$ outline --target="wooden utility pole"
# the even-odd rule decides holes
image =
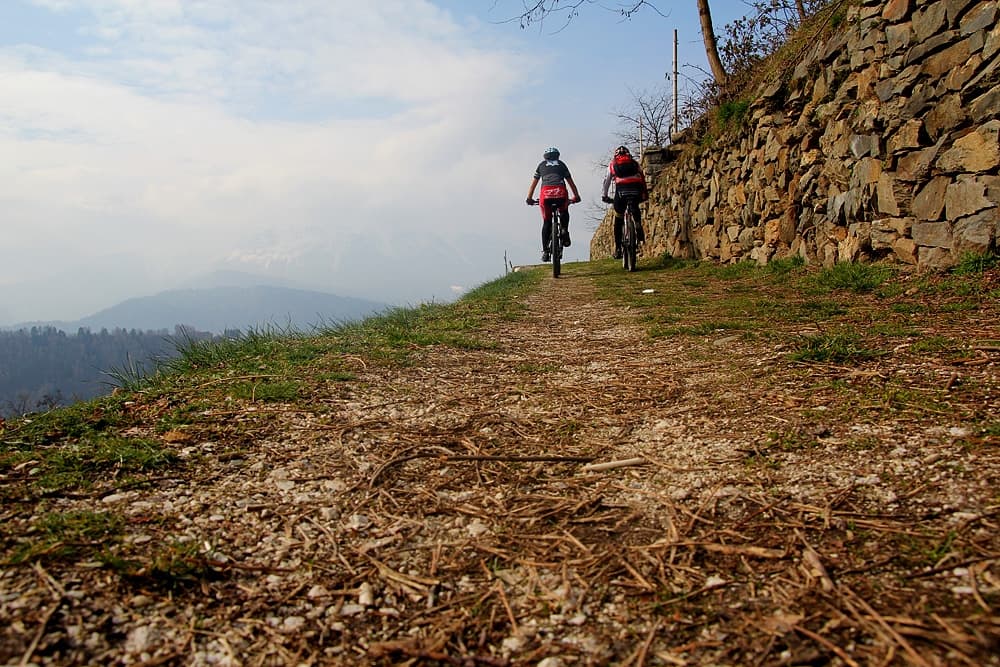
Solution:
[[[673,130],[672,134],[679,132],[678,105],[678,41],[678,32],[675,27],[674,32],[673,57],[673,63],[674,67],[673,72]],[[672,136],[669,141],[672,143]]]

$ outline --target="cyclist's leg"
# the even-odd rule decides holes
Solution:
[[[629,199],[629,203],[636,226],[637,242],[640,243],[644,242],[645,238],[641,220],[641,213],[639,205],[639,197],[634,197]]]
[[[570,218],[569,209],[569,200],[566,198],[561,207],[561,215],[560,220],[561,226],[560,231],[561,237],[561,241],[564,247],[571,247],[571,241],[569,233],[569,222]]]
[[[541,232],[543,255],[548,255],[550,252],[550,241],[552,221],[551,214],[544,217]]]
[[[613,202],[613,207],[615,212],[614,221],[614,232],[615,250],[614,257],[620,260],[622,251],[622,242],[624,221],[625,203],[620,196],[616,193]]]
[[[544,187],[539,196],[539,206],[543,221],[541,233],[543,254],[543,261],[548,261],[547,256],[550,252],[550,237],[551,231],[552,213],[545,195]]]

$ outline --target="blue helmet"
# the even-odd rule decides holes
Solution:
[[[555,160],[559,158],[560,154],[559,150],[554,147],[548,147],[543,154],[543,158],[547,160]]]

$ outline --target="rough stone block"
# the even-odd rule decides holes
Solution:
[[[961,19],[959,26],[961,35],[969,35],[983,29],[992,28],[997,22],[998,7],[995,1],[982,2]]]
[[[955,91],[961,90],[965,85],[975,74],[982,63],[982,56],[977,53],[971,56],[967,62],[949,72],[945,78],[945,85],[948,90]]]
[[[976,178],[986,186],[986,197],[992,202],[998,206],[1000,206],[1000,175],[983,175]]]
[[[936,157],[940,149],[941,141],[937,145],[922,150],[909,153],[899,158],[896,171],[898,178],[905,181],[914,182],[922,181],[926,176],[930,166]]]
[[[917,250],[917,246],[912,239],[906,238],[900,238],[894,242],[892,249],[894,254],[899,260],[908,264],[916,264],[918,259]]]
[[[936,247],[918,247],[917,266],[919,270],[934,271],[939,271],[949,268],[954,265],[954,261],[949,250]]]
[[[851,151],[855,158],[859,159],[866,156],[877,157],[880,155],[879,144],[879,137],[876,135],[851,135],[850,142]]]
[[[982,54],[984,59],[989,59],[998,51],[1000,51],[1000,23],[987,33]]]
[[[938,168],[946,172],[953,173],[958,172],[981,173],[994,170],[1000,163],[1000,120],[995,120],[986,123],[978,128],[956,140],[951,148],[942,154],[937,163]]]
[[[863,222],[852,224],[849,228],[845,237],[838,244],[838,255],[841,261],[856,261],[864,254],[872,249],[871,240],[871,223]]]
[[[947,15],[947,21],[949,26],[953,26],[957,24],[959,16],[961,16],[970,5],[981,0],[945,0],[945,3]]]
[[[986,209],[996,207],[995,203],[990,201],[986,196],[986,184],[974,178],[966,176],[960,176],[958,180],[948,186],[945,197],[945,204],[946,218],[953,221],[973,214]]]
[[[749,256],[754,261],[762,266],[767,264],[775,253],[775,247],[764,245],[752,249]]]
[[[916,218],[922,221],[939,221],[945,205],[945,196],[948,187],[952,182],[951,178],[944,176],[939,176],[934,178],[921,189],[914,198],[911,207],[911,211]]]
[[[900,212],[895,195],[895,175],[889,172],[883,172],[878,180],[876,192],[877,198],[877,209],[879,213],[891,216],[898,216]]]
[[[956,31],[946,31],[926,39],[922,38],[918,31],[916,38],[916,44],[906,53],[906,61],[907,65],[921,62],[928,55],[936,52],[954,41],[957,34]],[[913,26],[916,27],[916,21]]]
[[[876,184],[881,176],[882,170],[881,161],[875,158],[868,157],[860,160],[856,163],[852,171],[851,183],[852,188]]]
[[[903,105],[900,112],[902,118],[908,119],[918,117],[924,114],[928,108],[932,106],[937,100],[937,96],[936,92],[932,86],[926,83],[918,83]]]
[[[871,245],[874,250],[887,249],[891,249],[893,245],[900,237],[899,233],[889,225],[884,225],[884,220],[877,220],[872,222],[871,241]]]
[[[925,6],[916,11],[912,18],[913,28],[918,42],[925,42],[934,36],[939,34],[946,25],[946,7],[944,3],[940,2],[936,2]]]
[[[912,238],[917,245],[930,247],[951,248],[953,244],[952,231],[951,225],[946,222],[915,222],[912,227],[911,232]]]
[[[911,0],[888,0],[882,10],[882,18],[891,23],[897,23],[908,18],[911,8]]]
[[[876,229],[884,233],[892,233],[901,236],[910,236],[913,224],[916,222],[913,218],[907,217],[900,217],[896,218],[885,218],[876,220],[872,222],[873,235]]]
[[[967,253],[984,254],[992,248],[997,237],[997,227],[1000,222],[1000,211],[996,208],[992,208],[955,222],[953,230],[954,244],[953,250],[959,257],[963,254]]]
[[[924,62],[922,68],[923,72],[929,76],[937,78],[968,61],[971,54],[970,39],[965,39],[948,47],[941,51],[927,58]]]
[[[993,87],[990,91],[972,101],[969,106],[971,115],[974,120],[978,122],[983,122],[990,118],[996,118],[1000,109],[1000,85]]]
[[[905,150],[920,148],[921,144],[920,138],[923,127],[923,121],[919,119],[911,119],[905,123],[888,139],[887,146],[887,151],[891,154],[895,154]]]
[[[924,125],[931,139],[936,140],[947,134],[953,129],[960,126],[967,117],[967,112],[962,103],[958,92],[945,96],[938,101],[924,119]]]

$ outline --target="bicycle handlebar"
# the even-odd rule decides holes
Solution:
[[[526,204],[532,206],[540,204],[540,200],[534,199],[526,199]],[[568,198],[569,204],[574,204],[582,202],[582,198]]]

